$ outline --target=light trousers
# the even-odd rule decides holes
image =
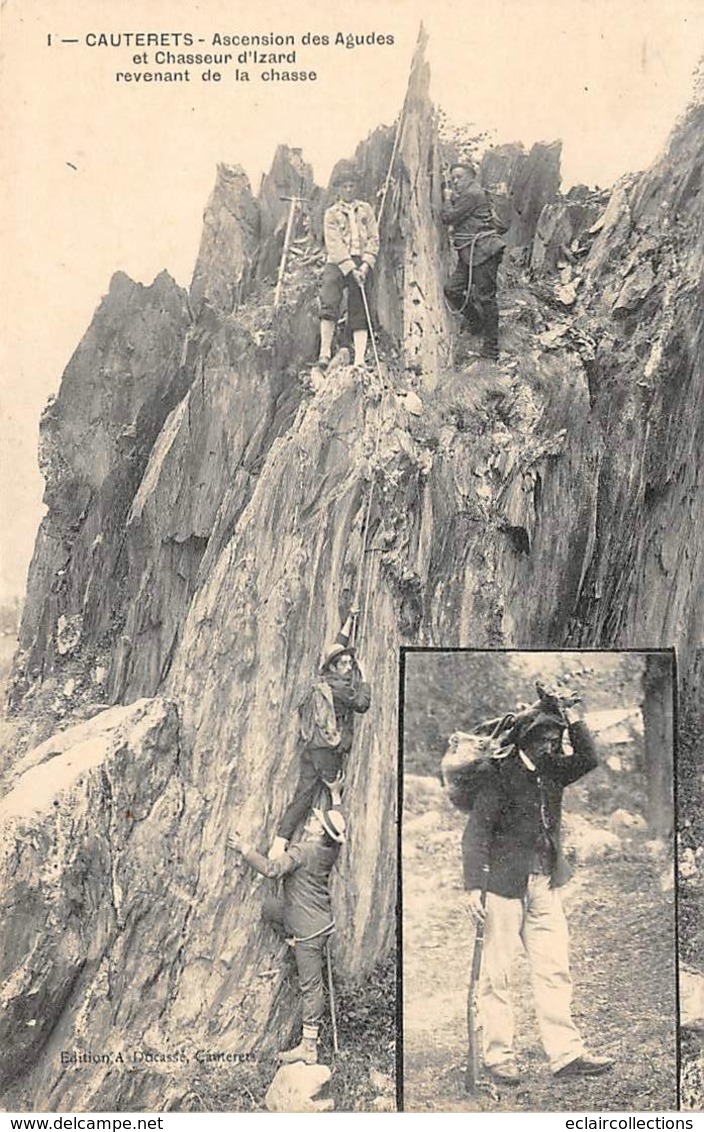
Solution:
[[[569,969],[568,930],[558,890],[551,888],[549,876],[534,874],[529,877],[525,898],[507,898],[488,892],[484,950],[478,996],[480,1022],[482,1026],[485,1062],[488,1067],[500,1065],[514,1059],[514,1016],[511,971],[522,943],[530,964],[533,995],[541,1038],[552,1072],[556,1071],[584,1053],[582,1039],[571,1017],[572,984]]]

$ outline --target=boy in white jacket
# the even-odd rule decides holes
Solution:
[[[327,257],[320,294],[321,312],[320,353],[318,365],[325,368],[331,357],[334,332],[339,313],[343,290],[348,288],[348,319],[353,338],[355,366],[364,366],[369,329],[362,287],[368,299],[368,282],[376,261],[379,249],[379,233],[374,211],[368,202],[356,199],[359,186],[359,176],[351,163],[343,162],[338,167],[333,184],[338,196],[336,202],[326,210],[324,220],[324,234]]]

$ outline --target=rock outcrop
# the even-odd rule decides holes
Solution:
[[[276,278],[280,264],[285,234],[291,203],[289,198],[296,197],[306,202],[302,207],[297,204],[291,236],[292,246],[289,256],[295,256],[298,250],[296,241],[303,239],[307,233],[306,218],[321,194],[314,182],[312,167],[304,161],[301,150],[280,144],[277,148],[269,173],[263,178],[257,200],[260,219],[260,231],[256,262],[256,275],[259,280]]]
[[[46,515],[41,525],[30,570],[16,666],[16,693],[21,694],[38,677],[49,677],[58,661],[71,656],[80,645],[84,652],[97,653],[104,635],[111,637],[122,617],[122,550],[125,520],[154,445],[167,416],[184,395],[192,378],[181,362],[189,315],[186,294],[164,271],[149,288],[133,282],[121,273],[116,274],[85,336],[68,364],[57,398],[48,404],[40,424],[40,465],[45,481]]]
[[[381,246],[376,287],[378,323],[401,351],[404,371],[423,388],[434,389],[440,372],[448,367],[450,356],[450,322],[444,298],[442,265],[449,262],[447,238],[438,221],[442,198],[442,179],[436,120],[429,98],[430,70],[424,54],[427,38],[422,30],[400,119],[393,131],[379,131],[356,149],[355,160],[363,174],[369,199],[377,199],[377,214],[381,214]]]
[[[511,143],[489,147],[483,155],[479,167],[479,176],[482,184],[489,189],[510,195],[512,186],[516,183],[517,178],[527,159],[527,155],[524,146],[520,143]]]
[[[576,215],[574,195],[559,198],[561,142],[557,141],[550,143],[536,143],[527,154],[521,143],[506,144],[490,147],[482,156],[478,169],[479,181],[489,192],[495,211],[507,230],[506,241],[509,246],[520,250],[519,256],[525,260],[541,253],[531,248],[537,237],[538,249],[546,242],[554,243],[557,235],[566,237],[568,225],[573,239],[577,229],[587,226],[582,218]]]
[[[607,195],[602,193],[579,193],[571,189],[564,199],[545,204],[539,215],[531,248],[530,265],[531,272],[534,276],[553,275],[567,268],[568,282],[572,275],[571,266],[586,251],[583,242],[603,212]]]
[[[245,296],[252,276],[259,237],[260,214],[253,197],[248,179],[241,167],[219,164],[216,183],[204,214],[204,228],[190,289],[190,301],[194,314],[198,316],[204,303],[219,314],[227,315],[236,310]]]
[[[334,1101],[330,1098],[321,1098],[317,1096],[331,1078],[331,1069],[324,1065],[309,1065],[299,1062],[289,1065],[282,1066],[277,1072],[265,1098],[266,1107],[269,1112],[293,1113],[328,1112],[334,1110]]]
[[[274,438],[292,422],[301,398],[300,386],[291,384],[288,365],[296,361],[297,349],[290,350],[284,366],[273,353],[257,346],[251,334],[230,320],[205,330],[198,326],[188,338],[187,348],[196,376],[188,392],[165,423],[127,517],[124,533],[124,552],[127,559],[126,588],[131,595],[124,627],[113,655],[109,683],[112,699],[121,702],[156,693],[168,674],[188,607],[197,585],[201,563],[207,548],[212,559],[249,499],[262,463]],[[281,339],[286,340],[284,319],[280,323]]]
[[[557,198],[560,182],[560,167],[561,141],[549,143],[537,143],[532,147],[525,160],[518,165],[511,180],[510,190],[513,218],[506,240],[509,245],[522,248],[529,247],[533,239],[541,212],[545,206]]]
[[[86,1099],[97,1089],[120,1051],[132,1066],[133,1039],[145,1031],[136,1020],[143,1016],[146,1000],[154,1023],[180,977],[180,944],[195,910],[196,862],[190,847],[198,842],[203,802],[181,776],[177,715],[173,704],[156,699],[113,708],[52,738],[19,761],[10,789],[0,803],[2,916],[0,920],[2,977],[0,1024],[4,1056],[1,1082],[4,1089],[33,1064],[38,1064],[37,1097],[46,1097],[63,1076],[77,1086],[71,1062],[62,1064],[61,1051],[93,1051],[107,1057],[92,1066],[80,1089]],[[119,1091],[111,1094],[117,1105]]]
[[[590,396],[601,433],[598,508],[611,521],[598,524],[594,552],[578,604],[579,642],[590,640],[676,644],[686,667],[704,634],[704,494],[699,453],[704,437],[704,387],[699,379],[704,363],[701,296],[704,279],[704,226],[702,222],[702,167],[704,160],[704,106],[692,110],[675,132],[663,158],[629,188],[617,188],[607,210],[604,225],[584,266],[584,291],[580,306],[594,344],[594,358],[588,362]]]

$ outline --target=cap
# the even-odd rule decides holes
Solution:
[[[457,169],[461,169],[475,177],[477,173],[477,167],[476,163],[470,160],[466,160],[462,161],[453,162],[450,167],[450,171]]]
[[[333,186],[337,186],[346,181],[353,181],[357,184],[361,178],[355,166],[350,161],[340,161],[335,169],[332,181]]]

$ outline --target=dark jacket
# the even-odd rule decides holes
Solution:
[[[331,927],[334,923],[329,888],[330,873],[336,862],[341,848],[340,844],[327,839],[323,842],[305,840],[290,846],[283,855],[272,861],[249,847],[243,851],[244,859],[261,874],[273,879],[283,877],[284,903],[283,911],[285,927],[297,940],[306,939]]]
[[[340,735],[339,750],[344,753],[349,753],[352,745],[355,713],[363,714],[369,709],[371,701],[371,686],[362,679],[359,669],[355,666],[349,676],[343,676],[337,673],[330,672],[325,675],[325,680],[331,690],[337,724]]]
[[[365,713],[369,708],[371,701],[371,692],[369,684],[362,680],[359,670],[356,666],[347,676],[326,670],[311,686],[299,708],[301,740],[310,751],[334,749],[341,754],[347,754],[351,750],[354,728],[354,713]]]
[[[442,223],[453,226],[453,245],[464,259],[472,248],[472,262],[477,266],[504,250],[506,244],[495,231],[492,212],[486,192],[476,179],[464,181],[458,190],[453,193],[452,201],[444,205],[441,210]]]
[[[569,726],[569,735],[574,753],[570,756],[548,756],[535,771],[530,771],[516,752],[495,763],[475,802],[464,832],[462,845],[465,889],[482,888],[485,865],[489,866],[487,889],[504,897],[522,897],[525,893],[529,874],[535,870],[536,848],[543,839],[547,849],[547,862],[552,887],[558,887],[568,880],[571,873],[563,854],[561,842],[561,806],[563,789],[599,765],[592,735],[584,723],[577,722]]]

